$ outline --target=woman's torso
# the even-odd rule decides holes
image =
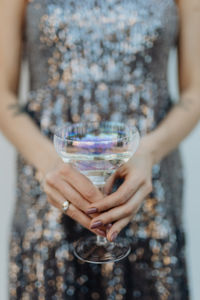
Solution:
[[[173,0],[85,0],[81,1],[69,0],[33,0],[28,4],[27,11],[26,44],[30,73],[30,84],[31,90],[28,101],[28,108],[37,120],[43,131],[48,134],[51,127],[67,121],[74,122],[85,120],[109,119],[115,121],[126,121],[137,124],[142,134],[152,130],[165,115],[170,105],[167,82],[167,67],[169,50],[175,44],[177,37],[177,15],[176,6]]]

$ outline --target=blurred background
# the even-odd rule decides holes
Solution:
[[[182,154],[185,170],[184,216],[185,230],[186,228],[188,269],[191,294],[191,300],[200,300],[200,236],[199,232],[200,224],[200,198],[199,193],[200,181],[199,177],[200,163],[200,124],[185,141],[181,145]],[[15,200],[15,184],[16,180],[15,163],[15,151],[11,144],[0,134],[0,220],[1,224],[0,229],[0,300],[8,300],[7,293],[7,272],[8,250],[9,233]],[[174,49],[170,54],[168,75],[169,79],[169,86],[173,99],[178,99],[177,80],[177,65],[176,52]],[[26,65],[24,64],[22,73],[20,93],[20,98],[24,100],[28,84],[28,74]]]

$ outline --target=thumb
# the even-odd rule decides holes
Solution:
[[[104,190],[104,195],[108,195],[116,191],[122,183],[123,183],[124,179],[120,177],[119,176],[118,172],[116,172],[112,174],[108,179],[105,185]]]

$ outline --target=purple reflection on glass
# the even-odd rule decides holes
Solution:
[[[99,154],[105,152],[105,151],[110,149],[116,145],[117,141],[115,135],[110,136],[106,135],[102,135],[96,136],[92,135],[88,135],[79,139],[76,136],[76,141],[73,141],[73,146],[84,149],[88,149],[88,151],[93,153],[94,154]]]

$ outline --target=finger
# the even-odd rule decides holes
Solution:
[[[103,195],[97,187],[95,187],[89,179],[78,171],[77,169],[70,164],[65,164],[67,165],[62,166],[61,171],[60,171],[63,176],[63,179],[67,182],[75,189],[87,200],[90,202],[94,202],[102,199],[103,197]]]
[[[72,187],[68,182],[61,179],[60,178],[60,177],[55,174],[53,174],[52,176],[51,174],[50,181],[48,177],[47,180],[47,184],[44,185],[44,191],[47,192],[48,186],[49,185],[58,191],[63,195],[65,199],[67,199],[72,203],[78,208],[89,215],[92,214],[94,218],[100,214],[95,213],[96,209],[90,209],[90,211],[88,214],[89,207],[89,203],[86,199],[82,197],[80,193],[76,192],[78,191]]]
[[[61,178],[56,177],[54,181],[54,183],[52,187],[54,188],[63,195],[64,198],[67,199],[72,203],[78,208],[84,212],[86,212],[87,211],[89,206],[89,202],[85,199],[69,184],[65,181],[60,179]]]
[[[116,239],[121,230],[130,222],[130,217],[125,217],[127,218],[124,218],[118,221],[113,224],[109,231],[107,231],[107,235],[106,236],[109,241],[112,242]]]
[[[112,223],[126,217],[131,216],[138,211],[139,208],[141,204],[144,199],[148,194],[150,192],[150,188],[145,184],[137,191],[133,197],[131,197],[127,203],[123,205],[118,206],[106,212],[101,214],[93,219],[92,218],[91,225],[90,229],[98,228],[98,226],[106,225],[107,224]]]
[[[128,207],[127,209],[127,205],[123,205],[112,209],[107,212],[100,214],[99,216],[92,219],[90,228],[93,229],[97,228],[101,226],[108,225],[106,224],[112,223],[125,217],[128,217],[132,212]]]
[[[103,235],[103,230],[98,228],[97,230],[92,230],[90,229],[90,225],[91,219],[81,211],[77,208],[71,203],[70,203],[68,208],[66,212],[66,216],[67,215],[87,229],[96,234],[100,235],[105,236],[105,232]],[[54,189],[49,187],[48,190],[48,200],[50,204],[51,204],[60,210],[62,210],[62,206],[63,204],[66,200],[58,191]]]
[[[116,176],[116,172],[112,174],[108,179],[104,187],[104,195],[109,195],[111,193],[113,185],[115,181],[117,174]]]
[[[143,179],[139,177],[128,176],[125,180],[120,186],[117,191],[95,203],[89,206],[89,211],[91,207],[96,208],[97,213],[98,212],[102,212],[123,204],[127,202],[139,188],[143,183]]]

